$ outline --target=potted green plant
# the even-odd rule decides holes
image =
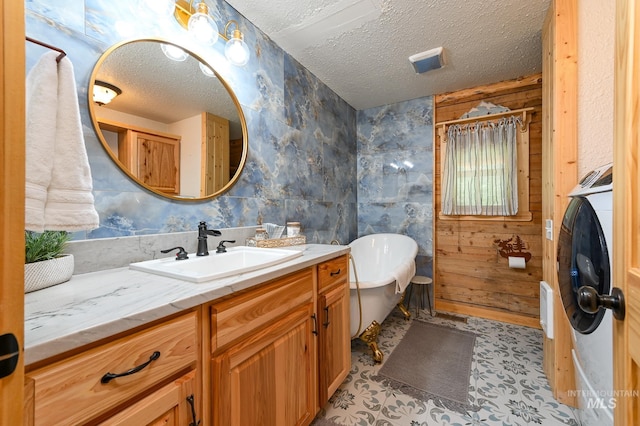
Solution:
[[[42,233],[38,233],[30,231],[25,231],[25,293],[62,283],[67,281],[72,277],[74,266],[74,260],[73,255],[63,253],[66,244],[70,239],[70,234],[65,231],[45,231]]]

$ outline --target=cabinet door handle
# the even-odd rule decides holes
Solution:
[[[330,323],[329,318],[329,308],[328,306],[324,308],[324,310],[326,313],[326,322],[322,325],[327,329]]]
[[[191,412],[192,417],[193,421],[189,423],[189,426],[197,426],[202,422],[199,420],[197,420],[196,412],[195,407],[194,396],[195,395],[191,394],[186,399],[190,406]]]
[[[341,268],[336,271],[334,271],[330,272],[330,276],[332,277],[340,274],[341,272]]]
[[[122,373],[106,373],[101,379],[101,383],[106,384],[110,382],[113,379],[134,374],[140,371],[146,367],[152,362],[156,360],[160,357],[160,351],[155,351],[150,357],[148,361],[140,365]]]
[[[18,364],[20,353],[20,347],[17,339],[13,333],[8,333],[0,335],[0,378],[3,378],[13,374]]]
[[[317,324],[317,318],[315,312],[313,315],[312,313],[313,324],[314,322],[312,333],[317,336],[318,335]]]

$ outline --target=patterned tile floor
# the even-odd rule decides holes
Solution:
[[[314,420],[313,426],[318,426],[333,422],[339,425],[416,426],[448,425],[473,426],[490,425],[511,426],[537,425],[550,426],[579,424],[573,409],[558,402],[554,399],[542,367],[542,332],[536,329],[473,317],[469,317],[467,323],[436,316],[431,318],[427,312],[422,312],[419,319],[477,333],[469,389],[469,402],[475,407],[480,407],[478,411],[462,414],[436,406],[433,401],[423,402],[388,388],[369,378],[376,375],[381,365],[374,364],[367,346],[359,340],[352,340],[352,368],[347,378]],[[387,360],[395,346],[400,342],[409,326],[397,309],[384,321],[379,338],[379,345]]]

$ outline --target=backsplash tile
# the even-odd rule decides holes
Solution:
[[[118,237],[78,240],[69,242],[65,252],[74,255],[74,274],[79,274],[128,266],[129,263],[175,256],[175,252],[165,254],[160,251],[179,246],[183,247],[189,254],[197,251],[198,231],[189,232],[173,232],[156,235]],[[235,243],[226,243],[227,248],[245,244],[246,238],[254,236],[256,226],[223,229],[221,237],[208,237],[208,251],[214,251],[219,241],[223,240],[235,240]]]

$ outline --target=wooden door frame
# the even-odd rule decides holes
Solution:
[[[552,0],[543,25],[543,157],[543,204],[543,221],[549,219],[553,220],[553,238],[550,240],[543,236],[543,278],[553,289],[554,339],[549,339],[545,334],[543,344],[543,367],[556,400],[567,405],[577,406],[574,366],[571,357],[572,342],[571,335],[571,326],[567,318],[560,296],[556,265],[559,233],[565,210],[569,203],[568,195],[578,181],[578,121],[577,117],[578,85],[577,52],[578,0]],[[540,230],[545,235],[545,228]]]
[[[615,80],[614,150],[614,212],[613,285],[621,289],[626,299],[626,316],[624,321],[615,320],[613,326],[614,398],[616,405],[614,409],[615,426],[629,426],[639,424],[640,420],[640,360],[638,323],[640,315],[640,296],[637,291],[638,271],[640,260],[640,234],[638,214],[640,214],[639,188],[640,170],[639,160],[640,126],[638,122],[638,104],[640,100],[640,19],[640,7],[635,0],[618,0],[616,6]]]
[[[2,134],[2,141],[0,145],[0,179],[2,183],[0,194],[0,268],[0,334],[13,333],[17,338],[21,351],[17,368],[14,373],[0,380],[0,425],[19,425],[23,423],[24,352],[24,231],[25,133],[25,43],[24,2],[20,0],[0,0],[0,16],[2,40],[0,67],[0,127]]]

